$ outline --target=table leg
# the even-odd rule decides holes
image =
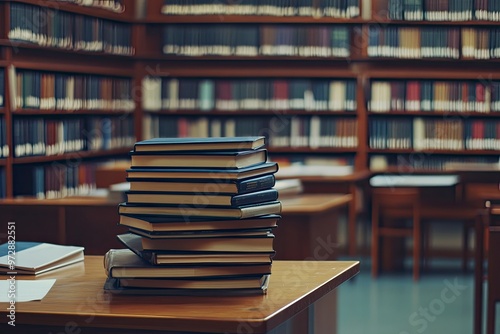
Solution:
[[[483,266],[484,256],[484,230],[486,215],[486,213],[483,209],[477,216],[475,222],[475,262],[474,275],[475,279],[474,284],[474,334],[482,334],[483,302],[483,282],[484,270]]]

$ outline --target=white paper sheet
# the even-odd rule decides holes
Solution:
[[[0,302],[10,302],[11,300],[15,300],[15,302],[22,302],[39,300],[43,299],[50,290],[55,283],[56,279],[35,280],[16,280],[4,279],[0,281]]]

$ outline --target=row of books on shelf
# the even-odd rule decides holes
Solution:
[[[15,83],[11,86],[12,94],[15,98],[17,108],[52,110],[106,110],[133,111],[135,104],[132,95],[132,80],[127,78],[109,77],[94,75],[89,75],[43,72],[24,70],[16,70],[11,66],[8,75],[15,76]]]
[[[389,26],[389,27],[373,25],[369,27],[367,53],[369,57],[415,58],[449,58],[456,59],[460,58],[460,28],[450,27],[435,27],[431,26],[419,27],[409,27]]]
[[[500,21],[500,6],[497,0],[442,0],[438,1],[434,0],[388,0],[388,10],[387,15],[389,19],[396,20],[404,20],[413,21],[417,20],[438,21],[457,21],[480,20]]]
[[[360,15],[360,7],[359,0],[322,0],[318,1],[308,0],[241,0],[236,2],[231,0],[224,0],[215,2],[210,0],[165,0],[161,12],[165,15],[251,15],[274,16],[301,16],[351,18],[356,17]]]
[[[453,119],[430,119],[416,118],[412,120],[408,119],[378,119],[370,120],[369,131],[369,147],[375,149],[390,149],[439,150],[500,150],[500,122],[496,121],[474,120],[467,120],[465,121]]]
[[[4,101],[5,83],[5,77],[3,68],[0,68],[0,108],[4,106]]]
[[[157,138],[136,143],[131,154],[131,167],[127,172],[131,190],[126,193],[127,201],[119,205],[120,225],[127,227],[130,233],[118,235],[119,239],[127,248],[119,250],[111,250],[106,254],[104,266],[109,279],[105,288],[111,292],[128,293],[150,293],[152,288],[155,293],[206,293],[218,294],[234,291],[241,293],[265,293],[272,265],[274,236],[272,232],[280,218],[281,204],[277,199],[277,192],[273,187],[277,163],[268,163],[263,137],[246,137],[242,138]],[[254,172],[241,180],[237,177],[246,172]]]
[[[319,25],[307,26],[285,25],[248,25],[228,24],[194,25],[186,24],[184,25],[166,25],[163,29],[163,53],[167,55],[198,56],[210,55],[227,56],[289,56],[312,57],[346,57],[350,56],[351,28],[341,25]]]
[[[131,147],[135,141],[133,118],[129,117],[110,117],[103,118],[101,117],[69,118],[61,120],[56,120],[37,117],[31,117],[29,118],[15,118],[13,124],[13,135],[14,157],[19,157],[43,155],[52,156],[71,152],[90,151],[95,151]]]
[[[260,117],[216,118],[199,117],[195,118],[177,117],[167,117],[150,115],[145,118],[144,127],[144,134],[146,138],[165,137],[230,137],[260,134],[265,135],[269,141],[270,147],[308,147],[315,148],[324,147],[353,148],[358,146],[357,120],[352,118],[304,117],[277,116],[270,119]]]
[[[371,81],[371,87],[368,105],[368,111],[375,112],[406,111],[439,112],[476,112],[481,113],[496,112],[500,111],[500,82],[489,80],[450,80],[446,81],[438,80],[388,80],[386,81],[376,80]]]
[[[130,24],[106,20],[99,18],[70,13],[55,9],[18,3],[10,3],[10,29],[7,37],[12,41],[33,43],[45,47],[53,47],[78,51],[101,52],[120,55],[131,55],[135,53],[132,43],[132,28]]]
[[[142,87],[143,96],[142,103],[144,111],[187,109],[196,110],[283,110],[305,110],[356,111],[356,80],[288,79],[212,79],[169,78],[147,77],[143,80]]]
[[[0,198],[5,198],[6,196],[6,175],[5,168],[0,168]]]
[[[0,117],[0,158],[5,158],[9,156],[9,148],[7,140],[7,123],[5,118],[4,117]]]
[[[104,162],[86,161],[79,161],[79,164],[63,162],[54,162],[47,164],[33,166],[29,165],[23,165],[15,166],[13,170],[13,181],[16,186],[14,190],[14,197],[33,197],[43,199],[48,199],[61,198],[69,196],[81,196],[89,194],[96,190],[95,179],[95,169]]]
[[[369,165],[370,170],[374,172],[391,170],[392,174],[395,170],[404,173],[425,170],[434,171],[451,170],[453,165],[460,164],[488,165],[493,164],[498,164],[499,160],[498,157],[492,156],[476,157],[478,156],[442,156],[432,153],[427,153],[415,152],[415,153],[403,155],[404,154],[392,155],[371,155]]]
[[[371,26],[369,30],[369,44],[367,50],[368,57],[416,58],[414,59],[427,58],[452,58],[457,59],[461,57],[465,59],[491,59],[500,57],[500,29],[496,28],[490,28],[464,27],[460,28],[448,27],[433,27],[429,26],[421,27],[405,27],[393,26],[389,27],[375,26]]]
[[[107,10],[114,12],[119,13],[123,12],[125,10],[125,6],[124,5],[123,0],[56,0],[60,2],[64,2],[73,3],[82,6],[90,7],[99,8]]]

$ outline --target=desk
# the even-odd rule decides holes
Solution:
[[[57,278],[55,285],[42,301],[16,304],[16,327],[7,326],[5,319],[0,326],[0,333],[83,333],[130,334],[135,333],[146,334],[191,333],[292,333],[331,333],[331,328],[322,327],[324,316],[329,310],[317,304],[342,283],[359,273],[359,262],[315,261],[311,262],[295,261],[274,261],[268,293],[264,296],[224,297],[183,297],[110,295],[102,289],[105,279],[102,256],[87,256],[84,263],[77,264],[40,276],[40,278]],[[0,303],[0,317],[6,319],[6,311],[7,303]],[[17,279],[32,279],[32,277],[21,277]]]
[[[297,178],[301,180],[306,194],[313,193],[346,193],[352,195],[352,201],[348,204],[347,223],[347,251],[350,257],[357,255],[357,216],[364,206],[363,202],[364,198],[364,191],[368,178],[372,175],[369,170],[351,172],[347,174],[331,175],[310,175],[309,173],[303,174],[299,171],[293,173],[286,170],[285,174],[279,174],[286,168],[282,168],[276,175],[277,179]],[[332,166],[330,169],[334,170]]]
[[[352,201],[352,194],[301,194],[297,196],[281,198],[282,206],[282,216],[275,231],[274,249],[276,250],[276,259],[283,260],[302,260],[306,259],[323,260],[332,260],[336,259],[337,246],[335,243],[337,239],[338,229],[338,213]]]
[[[458,220],[468,222],[473,222],[476,216],[476,208],[461,201],[461,193],[456,191],[460,181],[460,176],[455,174],[449,175],[441,175],[378,175],[371,178],[369,182],[373,189],[373,197],[377,196],[377,189],[382,189],[379,194],[386,192],[390,189],[392,196],[398,192],[403,193],[414,192],[417,203],[413,206],[416,211],[412,213],[408,212],[408,207],[403,209],[396,207],[392,207],[386,211],[388,217],[399,218],[418,217],[423,220],[439,219],[442,220]],[[383,249],[386,256],[384,265],[389,269],[393,263],[393,258],[396,254],[401,256],[397,262],[401,268],[404,252],[400,250],[404,243],[401,238],[399,244],[392,243],[387,243]],[[466,233],[464,233],[462,256],[464,271],[466,268],[468,247]],[[424,254],[428,254],[428,243],[426,243],[424,237]],[[390,206],[390,203],[386,203],[379,199],[380,205]],[[415,232],[419,236],[421,232],[420,230]],[[391,247],[394,249],[386,249]]]
[[[126,228],[117,225],[119,219],[117,203],[110,202],[103,198],[95,198],[83,197],[81,198],[70,198],[46,200],[28,199],[6,199],[0,200],[0,241],[5,242],[8,221],[16,222],[16,234],[17,240],[30,241],[41,241],[62,244],[79,245],[85,247],[85,253],[91,255],[102,255],[110,248],[122,248],[121,243],[117,240],[116,235],[127,232]]]

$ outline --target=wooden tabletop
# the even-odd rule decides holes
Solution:
[[[214,297],[160,296],[139,296],[113,295],[102,290],[106,277],[101,256],[86,256],[85,261],[35,278],[31,276],[17,276],[17,279],[34,279],[57,278],[56,283],[43,300],[16,304],[16,328],[21,329],[23,324],[54,326],[70,323],[75,326],[86,327],[150,330],[190,331],[201,332],[205,331],[234,333],[243,322],[251,326],[254,333],[264,333],[292,317],[359,272],[359,262],[349,261],[274,261],[267,295]],[[0,303],[0,316],[6,319],[6,311],[7,303]]]
[[[318,213],[343,206],[349,203],[353,198],[353,194],[300,194],[295,196],[279,198],[282,204],[282,214],[287,214],[292,213],[296,214],[301,213],[307,214],[308,213]]]

